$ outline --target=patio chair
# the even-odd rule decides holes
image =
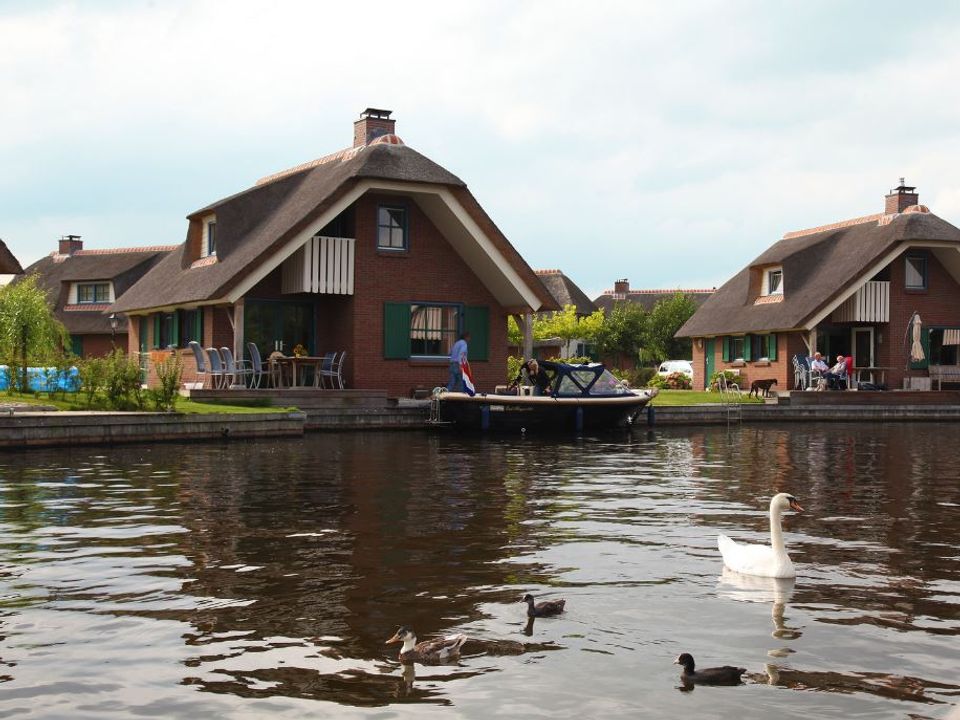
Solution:
[[[217,348],[213,347],[208,347],[206,351],[209,361],[209,369],[208,373],[211,378],[211,386],[215,389],[221,389],[227,384],[228,375],[223,361]]]
[[[190,341],[188,345],[193,353],[196,366],[196,378],[193,384],[193,389],[203,389],[208,371],[207,362],[200,344],[196,341]],[[199,382],[199,388],[196,387]]]
[[[255,389],[259,389],[264,376],[268,374],[265,368],[257,345],[253,342],[248,342],[247,345],[251,360],[251,384]]]
[[[221,357],[223,358],[225,372],[230,381],[226,386],[227,388],[238,387],[246,387],[246,381],[252,374],[252,370],[246,366],[245,360],[235,360],[234,356],[230,348],[224,346],[220,348]]]
[[[333,387],[332,374],[334,363],[337,353],[334,351],[325,353],[314,377],[314,387],[325,388],[325,377],[331,377],[331,387]]]
[[[344,389],[345,387],[342,376],[342,370],[346,354],[346,351],[342,351],[334,361],[330,373],[331,385],[336,382],[338,389]]]
[[[792,359],[794,370],[794,389],[800,390],[804,390],[811,386],[812,379],[807,357],[801,354],[795,354]]]

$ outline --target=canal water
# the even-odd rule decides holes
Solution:
[[[677,429],[552,442],[522,437],[487,439],[412,433],[314,434],[301,440],[34,451],[0,455],[0,718],[222,717],[509,718],[944,718],[958,712],[960,684],[960,425],[930,424]],[[769,542],[766,508],[772,493],[793,492],[806,512],[784,517],[785,537],[799,576],[791,582],[725,574],[715,543],[719,531],[743,541]],[[421,640],[460,631],[470,637],[459,664],[403,667],[386,641],[401,623],[414,627]],[[682,688],[674,660],[681,651],[693,654],[700,667],[732,663],[749,669],[741,686]],[[529,591],[539,599],[566,598],[566,614],[527,626],[521,596]]]

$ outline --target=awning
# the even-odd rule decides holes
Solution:
[[[949,345],[960,345],[960,329],[945,329],[943,332],[943,339],[942,343],[944,346]]]

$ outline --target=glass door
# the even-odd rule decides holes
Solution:
[[[855,368],[874,367],[874,360],[873,347],[874,349],[873,336],[874,330],[871,326],[862,328],[853,328],[852,333],[853,362]]]
[[[292,355],[294,347],[300,343],[310,355],[314,353],[315,339],[314,306],[310,303],[298,303],[281,301],[253,300],[248,299],[245,303],[244,316],[244,337],[246,342],[254,342],[260,351],[262,357],[267,358],[272,352],[279,351],[286,355]]]

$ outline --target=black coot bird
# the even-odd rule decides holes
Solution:
[[[544,601],[536,604],[532,595],[527,594],[523,597],[522,601],[527,603],[527,614],[529,618],[538,617],[548,617],[557,615],[564,612],[565,600],[561,599]]]
[[[685,683],[715,685],[736,685],[741,683],[741,676],[746,672],[745,668],[729,666],[714,667],[696,671],[694,658],[688,653],[683,653],[677,657],[674,663],[684,667],[680,677]]]

